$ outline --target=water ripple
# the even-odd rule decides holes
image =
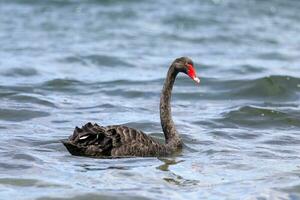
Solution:
[[[267,128],[271,129],[276,127],[281,129],[290,128],[295,128],[300,127],[300,113],[296,113],[292,114],[291,113],[267,108],[255,106],[244,106],[237,109],[224,114],[224,118],[217,121],[227,124],[227,123],[232,124],[239,126],[254,127]]]
[[[11,121],[19,122],[24,121],[30,120],[34,118],[45,117],[51,115],[47,112],[39,111],[28,110],[24,109],[13,110],[15,109],[0,109],[0,120]]]
[[[89,55],[85,56],[71,56],[64,59],[62,60],[68,63],[77,63],[83,65],[94,65],[99,67],[103,66],[108,67],[130,67],[131,65],[118,57],[109,56],[105,55]]]
[[[29,77],[38,75],[38,71],[34,68],[30,68],[26,67],[27,68],[13,68],[3,73],[3,75],[7,76],[16,77],[20,77],[18,76],[23,77],[21,76],[25,77]]]

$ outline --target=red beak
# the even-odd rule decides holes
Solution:
[[[196,72],[193,66],[194,65],[189,64],[185,64],[188,66],[188,76],[192,79],[197,83],[199,84],[200,83],[200,79],[197,77]]]

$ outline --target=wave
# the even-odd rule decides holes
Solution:
[[[49,116],[50,114],[51,113],[41,111],[37,111],[22,109],[0,109],[0,120],[10,121],[14,121],[17,122],[30,120],[34,118],[43,117]]]
[[[37,179],[33,179],[19,178],[0,178],[0,184],[5,185],[21,187],[55,187],[60,188],[64,186],[62,185],[57,184],[41,181]]]
[[[265,77],[261,78],[251,81],[245,81],[243,85],[240,85],[240,87],[236,89],[235,93],[234,91],[234,96],[243,97],[247,97],[266,98],[271,97],[273,101],[275,98],[278,99],[297,98],[300,91],[300,79],[288,76],[268,76],[270,77]]]
[[[28,67],[26,68],[13,68],[3,73],[3,75],[13,77],[29,77],[38,75],[38,71],[37,70],[33,68],[28,68]]]
[[[40,105],[54,108],[57,107],[54,103],[49,100],[48,100],[44,97],[31,94],[29,95],[24,95],[20,94],[18,95],[13,95],[9,97],[8,98],[8,99],[21,103],[31,103]]]
[[[130,67],[132,66],[130,63],[126,62],[119,57],[104,55],[90,54],[92,55],[78,56],[68,56],[59,61],[61,61],[65,63],[69,63],[71,64],[75,63],[86,66],[94,65],[96,66],[115,67]]]
[[[101,4],[105,5],[108,4],[133,3],[133,2],[137,3],[140,1],[134,0],[92,0],[88,1],[80,0],[44,0],[40,1],[32,0],[3,0],[4,2],[11,3],[16,3],[34,5],[54,5],[61,6],[74,5],[78,5],[78,3],[93,4]]]
[[[204,98],[215,99],[220,99],[224,100],[224,98],[229,99],[248,99],[268,100],[272,101],[287,100],[296,100],[299,98],[300,90],[300,78],[293,77],[289,76],[279,76],[274,75],[270,76],[248,80],[224,80],[212,79],[210,78],[203,81],[202,84],[204,87],[208,87],[207,92],[209,93],[204,95]]]
[[[47,81],[46,81],[39,85],[37,85],[37,88],[44,90],[51,91],[55,91],[72,92],[76,92],[80,91],[79,86],[83,86],[87,85],[87,83],[80,81],[72,79],[62,79],[58,78],[60,79],[54,79]]]
[[[233,127],[231,126],[237,127],[244,126],[248,127],[265,128],[271,129],[274,128],[278,129],[295,128],[300,128],[300,111],[291,111],[286,109],[282,109],[269,107],[263,107],[251,105],[249,106],[242,106],[238,108],[225,113],[223,113],[223,118],[215,120],[220,123],[221,123],[226,127]]]

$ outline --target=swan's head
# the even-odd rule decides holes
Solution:
[[[186,57],[182,57],[175,59],[176,60],[172,63],[174,64],[177,71],[182,72],[186,74],[193,80],[197,83],[198,83],[199,85],[200,81],[199,77],[197,77],[193,62],[190,58]]]

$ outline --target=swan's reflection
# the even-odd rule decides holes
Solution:
[[[185,186],[198,185],[199,181],[197,180],[192,180],[186,179],[170,170],[169,167],[169,166],[178,164],[184,162],[184,160],[178,160],[171,158],[160,158],[158,159],[164,163],[156,168],[164,172],[167,172],[167,177],[164,177],[163,180],[170,184],[176,185],[179,186]]]
[[[184,162],[184,160],[175,161],[177,160],[174,158],[175,159],[159,158],[158,159],[164,163],[156,168],[162,171],[169,171],[169,166],[178,164],[179,163]]]

